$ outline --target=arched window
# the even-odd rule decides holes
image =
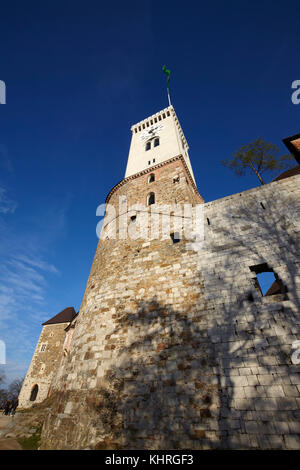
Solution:
[[[153,204],[155,204],[155,194],[153,193],[149,193],[147,197],[147,205],[149,206]]]
[[[145,150],[147,151],[151,149],[151,142],[150,141],[146,143],[146,147]]]
[[[37,397],[38,391],[38,385],[36,384],[32,389],[30,397],[30,401],[35,401]]]
[[[150,174],[148,178],[148,183],[150,183],[155,181],[155,175],[154,174]]]
[[[154,147],[157,147],[159,144],[159,138],[155,138],[154,141]]]

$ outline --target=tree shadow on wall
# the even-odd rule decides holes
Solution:
[[[293,342],[299,338],[299,313],[300,303],[297,277],[300,273],[299,243],[300,239],[299,224],[294,208],[295,201],[290,198],[285,199],[285,213],[282,213],[282,201],[271,197],[265,204],[260,204],[259,199],[250,195],[246,203],[222,212],[219,220],[210,219],[212,223],[208,229],[219,236],[220,243],[216,245],[212,236],[206,236],[209,241],[207,249],[216,254],[216,261],[213,265],[215,279],[206,282],[205,266],[202,266],[205,293],[209,295],[215,289],[210,286],[221,281],[222,296],[215,302],[214,327],[208,332],[215,346],[217,367],[218,386],[220,402],[218,421],[221,435],[220,447],[231,448],[285,448],[285,439],[288,434],[296,435],[300,416],[299,405],[296,400],[299,395],[296,385],[300,383],[299,367],[292,364],[291,359]],[[275,271],[281,286],[281,293],[276,296],[265,297],[261,294],[254,271],[249,268],[266,264]]]
[[[299,338],[299,314],[300,302],[297,281],[299,274],[299,230],[287,211],[282,215],[282,206],[274,199],[268,201],[265,206],[258,209],[258,200],[254,198],[222,215],[220,224],[212,219],[205,249],[211,255],[209,266],[206,257],[199,253],[199,271],[204,281],[204,301],[190,310],[180,312],[160,303],[154,298],[152,302],[140,302],[138,312],[121,316],[111,339],[111,347],[115,349],[114,338],[122,336],[125,324],[131,335],[117,353],[123,358],[119,364],[108,371],[104,380],[103,397],[95,403],[99,419],[105,429],[105,437],[99,440],[98,448],[174,449],[286,448],[288,435],[295,437],[300,416],[298,402],[299,367],[291,363],[292,343]],[[262,296],[250,266],[265,264],[272,268],[282,282],[283,290],[279,296],[267,298]],[[217,235],[219,243],[215,244],[213,234]],[[294,203],[287,199],[286,207]]]
[[[167,306],[160,303],[154,298],[151,302],[140,302],[137,313],[125,314],[118,319],[118,325],[108,339],[107,347],[116,348],[115,339],[123,336],[124,326],[131,334],[126,344],[118,350],[117,356],[124,358],[119,365],[110,369],[103,379],[103,388],[98,391],[98,397],[92,404],[97,412],[97,418],[94,422],[95,427],[104,428],[106,435],[98,444],[97,448],[165,449],[210,448],[218,443],[217,428],[218,392],[213,370],[216,366],[214,349],[206,331],[198,324],[196,312],[192,320],[187,317],[188,313],[178,312]]]

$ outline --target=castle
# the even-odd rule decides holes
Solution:
[[[19,398],[21,407],[27,407],[48,397],[52,406],[43,427],[41,449],[300,449],[300,366],[291,360],[299,333],[300,283],[300,179],[299,166],[268,184],[205,204],[197,189],[188,152],[189,148],[173,106],[170,106],[131,127],[132,137],[125,177],[109,193],[106,200],[106,211],[99,241],[80,310],[77,315],[73,308],[67,308],[45,323]],[[266,295],[262,294],[258,276],[264,272],[273,273],[275,281]],[[285,141],[299,160],[300,139],[299,135]]]

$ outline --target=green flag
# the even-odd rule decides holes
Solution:
[[[171,71],[168,69],[167,69],[165,65],[164,65],[162,69],[163,71],[167,76],[167,87],[169,90],[169,84]]]

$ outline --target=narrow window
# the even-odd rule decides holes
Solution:
[[[167,116],[170,116],[170,112],[168,110],[167,112]]]
[[[159,138],[155,138],[154,141],[154,147],[160,146],[159,145]]]
[[[38,385],[36,384],[32,389],[30,397],[30,401],[35,401],[37,397],[38,391]]]
[[[165,113],[163,113],[163,119],[167,118],[166,117]]]
[[[159,122],[161,119],[161,115],[158,116]]]
[[[144,125],[143,123],[142,128],[145,129],[145,124]]]
[[[40,352],[44,352],[46,349],[47,344],[46,343],[42,343],[40,348]]]
[[[151,149],[151,142],[147,142],[146,145],[145,151],[146,150],[147,151]]]
[[[148,161],[148,165],[152,164],[151,163],[151,161]]]
[[[150,183],[155,181],[155,175],[154,174],[150,174],[148,178],[148,183]]]
[[[149,206],[153,204],[155,204],[155,194],[153,193],[149,193],[149,195],[147,197],[147,205]]]
[[[155,159],[153,159],[153,163],[155,163]]]
[[[207,224],[210,225],[210,221],[208,217],[207,220]]]
[[[175,233],[171,233],[170,236],[174,244],[180,242],[180,237],[179,232],[173,232]]]
[[[131,218],[131,222],[133,222],[133,224],[136,220],[136,215],[134,215],[129,218]]]

